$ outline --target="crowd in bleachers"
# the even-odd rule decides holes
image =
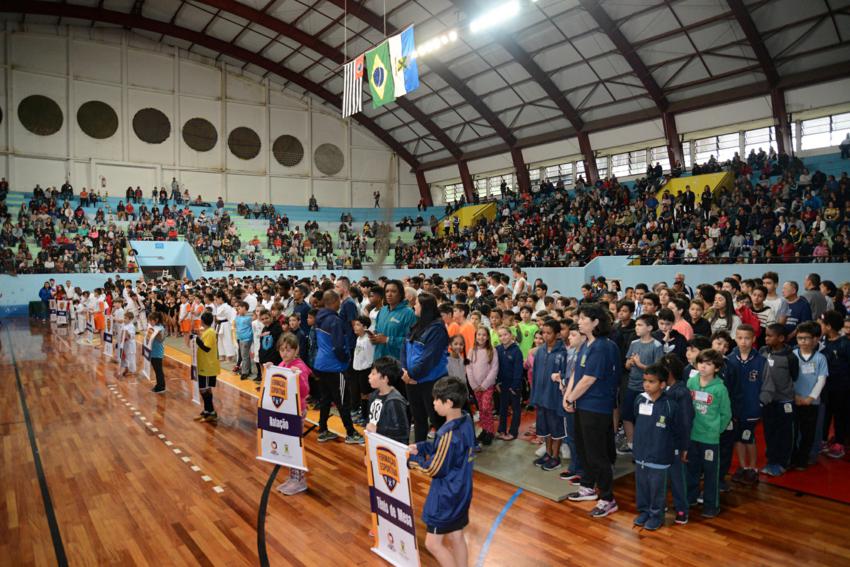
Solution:
[[[752,152],[744,162],[738,155],[721,165],[714,158],[693,168],[694,173],[734,172],[732,187],[692,187],[676,196],[666,192],[658,200],[657,189],[664,181],[652,172],[629,188],[612,176],[589,186],[579,177],[573,194],[545,180],[530,193],[515,193],[503,187],[496,218],[461,230],[457,222],[433,238],[423,233],[415,242],[396,250],[395,260],[397,267],[493,267],[509,264],[529,266],[581,266],[597,255],[627,255],[639,257],[642,264],[816,262],[847,261],[850,244],[850,182],[844,172],[840,178],[818,171],[812,176],[801,162],[770,151]]]
[[[2,199],[0,241],[4,246],[0,256],[6,272],[101,271],[132,269],[125,257],[126,240],[187,240],[197,252],[203,265],[210,270],[357,268],[393,253],[392,262],[398,267],[415,268],[525,266],[582,266],[598,255],[629,255],[646,264],[815,262],[846,261],[850,252],[850,182],[845,174],[811,173],[799,159],[791,159],[770,149],[720,163],[714,159],[692,166],[693,173],[729,171],[735,175],[730,187],[693,186],[676,195],[658,192],[668,178],[657,165],[647,167],[647,176],[625,185],[612,175],[591,185],[579,177],[571,191],[560,181],[543,180],[528,192],[518,192],[503,184],[495,218],[464,228],[455,217],[441,223],[436,216],[406,216],[393,223],[370,221],[356,228],[350,213],[342,215],[335,235],[312,220],[293,228],[287,215],[270,203],[238,204],[238,216],[269,221],[265,237],[241,234],[221,199],[196,216],[190,206],[205,202],[195,199],[173,179],[170,193],[165,187],[153,188],[148,201],[140,188],[127,187],[125,198],[113,209],[100,190],[82,190],[77,198],[67,180],[59,189],[37,187],[13,218]],[[466,203],[448,204],[447,214]],[[93,216],[87,215],[86,208],[98,207]],[[405,231],[413,233],[411,238],[401,238]]]

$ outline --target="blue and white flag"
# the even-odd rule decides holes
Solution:
[[[411,25],[399,34],[388,38],[391,66],[395,90],[394,97],[399,97],[411,92],[419,87],[419,80],[417,60],[412,56],[415,50],[414,29]]]

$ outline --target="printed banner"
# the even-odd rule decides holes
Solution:
[[[300,413],[300,394],[298,374],[291,369],[272,366],[267,368],[264,375],[263,386],[258,404],[258,459],[300,470],[308,470],[306,465],[302,439],[303,420]]]
[[[192,401],[196,404],[201,405],[201,399],[199,390],[198,377],[197,350],[196,336],[193,332],[190,336],[190,343],[192,358],[190,370],[190,380],[192,384]]]
[[[415,531],[415,518],[412,506],[412,494],[410,477],[407,465],[408,447],[386,437],[366,431],[366,445],[369,461],[367,470],[369,483],[374,539],[374,545],[371,550],[394,566],[401,567],[419,566],[420,562]]]
[[[68,318],[69,300],[58,300],[56,303],[56,320],[57,326],[63,326],[68,325]]]
[[[142,353],[143,357],[142,374],[146,379],[150,380],[151,366],[151,353],[153,340],[158,334],[161,328],[157,327],[148,326],[144,337]]]
[[[51,323],[57,323],[57,300],[53,299],[49,299],[49,319]]]
[[[103,356],[111,358],[114,352],[113,335],[113,321],[111,316],[106,318],[103,336],[103,350],[102,352]]]

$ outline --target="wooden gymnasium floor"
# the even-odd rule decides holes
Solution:
[[[114,365],[103,361],[98,351],[50,334],[46,325],[18,320],[4,322],[0,336],[0,565],[56,565],[58,552],[72,565],[260,565],[259,547],[267,552],[270,565],[379,565],[383,562],[370,552],[368,494],[361,448],[336,442],[318,446],[313,432],[306,442],[311,468],[308,492],[290,499],[271,491],[265,517],[265,545],[258,536],[258,510],[273,466],[255,460],[255,398],[223,384],[216,389],[216,402],[221,419],[216,427],[192,422],[199,408],[192,403],[184,365],[167,359],[168,394],[159,397],[149,392],[150,384],[142,379],[115,379]],[[687,527],[667,527],[656,533],[634,530],[633,478],[623,477],[615,486],[621,511],[608,519],[592,520],[586,515],[592,504],[560,504],[523,492],[507,508],[516,488],[477,472],[468,537],[471,565],[718,564],[732,565],[781,564],[850,565],[849,506],[761,484],[756,490],[738,490],[724,497],[724,512],[714,521],[693,520]],[[43,484],[39,481],[28,428],[28,416],[43,471]],[[420,511],[428,485],[423,480],[415,483],[415,507]],[[435,564],[423,549],[423,565]]]

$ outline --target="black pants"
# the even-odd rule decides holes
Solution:
[[[521,418],[521,392],[513,393],[508,389],[503,387],[499,399],[499,420],[498,431],[501,433],[509,432],[510,436],[517,437]],[[508,409],[510,407],[512,415],[510,430],[506,429],[507,425]]]
[[[150,362],[153,369],[155,373],[156,385],[157,389],[165,389],[165,382],[163,366],[163,359],[151,357]]]
[[[352,370],[350,383],[351,397],[351,406],[355,409],[360,409],[362,418],[368,419],[368,398],[372,391],[370,386],[368,377],[372,369],[365,369],[363,370]]]
[[[826,407],[826,411],[823,429],[823,441],[829,440],[830,425],[834,423],[834,441],[843,445],[847,443],[847,437],[850,432],[850,391],[829,391],[825,397]]]
[[[320,402],[319,401],[320,413],[319,432],[327,431],[327,423],[330,415],[331,403],[335,404],[340,414],[341,419],[348,435],[356,433],[350,414],[350,408],[345,395],[345,379],[343,373],[333,372],[325,372],[315,371],[318,382]]]
[[[612,488],[613,483],[612,456],[615,452],[614,445],[614,435],[612,415],[579,410],[576,413],[576,445],[580,459],[584,467],[584,474],[581,479],[581,486],[587,488],[598,487],[600,500],[610,501],[614,499]]]
[[[795,426],[794,405],[792,401],[786,402],[772,402],[763,406],[762,412],[766,449],[767,464],[777,464],[788,469],[794,445],[795,433]]]
[[[738,432],[737,425],[730,430],[725,430],[721,433],[719,443],[719,480],[721,484],[725,482],[725,478],[731,467],[735,442],[738,440]]]
[[[819,405],[797,405],[794,409],[796,425],[798,432],[798,436],[792,456],[791,465],[795,467],[804,467],[808,466],[809,454],[815,439],[814,440],[819,409]]]
[[[445,418],[438,415],[434,409],[433,404],[432,390],[436,381],[406,385],[407,397],[414,424],[415,432],[414,438],[417,443],[426,440],[430,428],[429,423],[438,429],[445,422]]]

